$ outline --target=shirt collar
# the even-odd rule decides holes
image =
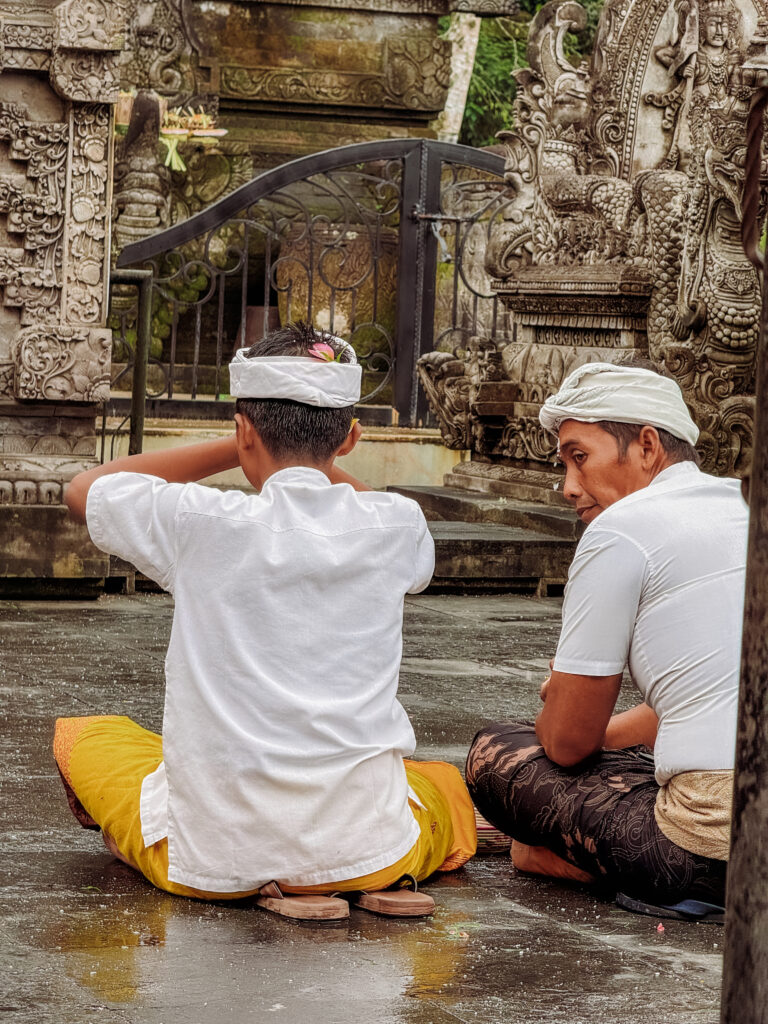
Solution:
[[[675,479],[694,474],[698,475],[702,472],[692,460],[686,460],[667,467],[655,476],[647,486],[652,486],[658,483],[667,482]]]
[[[308,466],[291,466],[278,471],[270,476],[263,484],[262,492],[274,484],[281,485],[293,483],[300,483],[305,486],[316,487],[330,486],[331,482],[324,472]]]

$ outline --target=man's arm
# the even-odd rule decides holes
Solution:
[[[622,674],[598,677],[570,674],[553,670],[542,695],[545,699],[545,704],[536,721],[536,734],[550,760],[564,767],[573,766],[603,748],[607,729],[620,689]]]
[[[641,744],[654,748],[658,726],[658,718],[655,713],[647,704],[643,703],[627,711],[612,716],[606,729],[603,746],[610,749],[619,749]]]
[[[234,434],[230,437],[182,447],[124,457],[86,471],[75,476],[68,486],[64,497],[70,513],[75,520],[82,523],[86,522],[86,506],[89,489],[94,481],[100,477],[120,472],[133,472],[156,476],[168,482],[184,483],[198,480],[240,466],[237,451]]]
[[[345,483],[349,484],[357,491],[370,491],[372,488],[351,475],[342,470],[334,463],[328,474],[332,484]]]

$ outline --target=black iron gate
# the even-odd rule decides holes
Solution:
[[[147,413],[156,416],[230,418],[227,365],[235,349],[258,340],[272,325],[304,318],[353,342],[364,369],[362,421],[415,426],[425,423],[429,411],[415,371],[419,356],[435,348],[459,350],[475,332],[506,334],[507,324],[484,269],[483,256],[490,233],[513,197],[503,180],[504,158],[493,152],[429,140],[401,139],[348,146],[301,158],[262,174],[196,216],[122,250],[118,264],[152,270],[149,353],[144,353],[136,300],[123,283],[112,286],[111,321],[115,342],[115,377],[110,413],[128,412],[131,377],[140,388],[142,373],[132,371],[148,357]]]

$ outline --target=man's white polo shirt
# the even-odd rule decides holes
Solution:
[[[434,568],[434,545],[417,503],[392,493],[356,492],[347,484],[332,485],[320,471],[296,466],[274,474],[258,496],[165,482],[131,472],[100,477],[89,489],[87,524],[95,544],[130,561],[175,596],[175,613],[167,658],[163,739],[164,765],[144,781],[141,803],[142,832],[147,846],[168,835],[169,880],[211,892],[249,891],[273,879],[309,886],[363,875],[394,864],[416,843],[419,829],[408,804],[408,789],[402,758],[413,752],[415,739],[408,717],[396,697],[402,644],[403,595],[424,589]]]
[[[737,480],[720,479],[704,474],[688,460],[665,469],[648,486],[612,504],[589,525],[580,542],[570,570],[563,608],[563,626],[553,667],[560,672],[603,677],[621,672],[628,666],[632,679],[660,720],[655,752],[656,779],[661,785],[680,772],[733,769],[746,559],[748,514]]]

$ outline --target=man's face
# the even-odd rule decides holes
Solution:
[[[615,438],[596,424],[565,420],[559,428],[559,443],[560,457],[566,471],[563,493],[567,501],[573,505],[582,522],[588,524],[613,503],[648,484],[649,476],[643,462],[641,445],[636,442],[631,443],[625,457],[620,461],[618,444]]]

